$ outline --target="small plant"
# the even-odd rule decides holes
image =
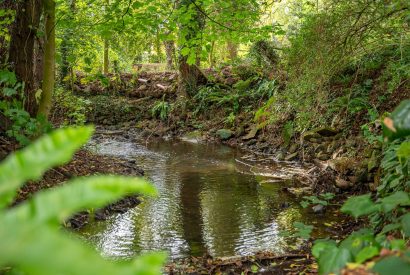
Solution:
[[[324,193],[326,194],[321,194],[317,197],[318,196],[303,196],[304,200],[300,203],[303,208],[307,208],[310,205],[314,205],[312,204],[325,206],[329,205],[329,201],[333,199],[335,195],[332,193]]]
[[[225,118],[225,123],[231,126],[234,126],[235,124],[236,117],[234,113],[232,112],[231,112],[228,117]]]
[[[151,110],[152,116],[157,117],[164,121],[167,119],[170,112],[170,105],[169,103],[165,101],[165,96],[164,94],[162,101],[157,102]]]
[[[60,224],[75,213],[84,209],[101,207],[126,195],[137,193],[149,195],[155,195],[155,189],[143,179],[114,176],[96,176],[71,180],[60,187],[40,192],[36,194],[28,201],[12,208],[8,207],[14,199],[19,188],[28,180],[38,180],[48,169],[68,162],[75,151],[88,141],[93,131],[91,127],[61,129],[41,138],[21,151],[11,155],[0,165],[0,233],[0,241],[2,245],[0,252],[0,272],[6,270],[18,274],[129,274],[161,274],[161,267],[165,258],[163,254],[154,254],[142,256],[130,262],[110,261],[104,259],[93,249],[83,244],[62,230]]]
[[[0,109],[4,115],[12,124],[6,129],[6,134],[10,137],[14,138],[22,145],[30,144],[31,140],[50,130],[51,126],[44,117],[40,116],[36,118],[32,118],[29,113],[25,111],[23,107],[24,97],[24,84],[18,82],[14,73],[7,70],[0,70],[0,85],[1,89],[0,98]]]
[[[53,100],[54,110],[62,114],[58,117],[64,117],[63,125],[84,125],[86,122],[86,115],[91,109],[91,101],[78,96],[74,96],[71,91],[65,90],[61,87],[60,87],[55,90]]]

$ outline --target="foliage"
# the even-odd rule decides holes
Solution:
[[[165,101],[165,95],[162,100],[163,101],[158,101],[153,107],[151,111],[152,115],[152,116],[157,117],[164,121],[167,119],[171,108],[169,103]]]
[[[86,115],[91,109],[91,101],[86,99],[82,97],[76,96],[70,90],[66,90],[62,87],[58,87],[55,91],[53,98],[53,107],[56,112],[61,115],[58,117],[64,117],[64,125],[84,125],[86,122]]]
[[[23,272],[27,274],[110,274],[118,273],[125,274],[159,274],[164,258],[162,254],[145,255],[129,263],[121,262],[110,262],[101,258],[95,251],[61,230],[60,224],[76,212],[88,208],[101,207],[120,198],[125,195],[138,192],[149,195],[155,194],[154,188],[142,179],[113,176],[100,176],[75,179],[65,183],[63,187],[48,190],[36,194],[28,201],[10,209],[6,208],[14,198],[17,191],[27,180],[38,180],[47,169],[68,162],[75,151],[87,141],[93,132],[91,126],[81,128],[70,128],[58,130],[40,139],[23,150],[9,156],[0,166],[0,221],[2,225],[0,232],[0,238],[2,246],[0,253],[0,267],[5,268],[11,266],[14,272]]]
[[[382,274],[390,274],[392,263],[397,264],[397,271],[404,274],[410,267],[408,263],[409,257],[405,244],[410,238],[410,215],[408,211],[410,206],[409,185],[410,138],[405,139],[400,139],[388,143],[382,164],[384,174],[381,183],[377,190],[377,198],[373,199],[372,194],[351,197],[342,206],[341,211],[357,218],[368,216],[370,221],[371,229],[363,230],[353,233],[338,245],[331,241],[317,241],[312,250],[319,263],[319,273],[324,274],[337,272],[349,262],[362,263],[379,255],[382,248],[401,251],[401,253],[382,259],[374,265],[373,270]],[[392,116],[384,121],[388,123],[385,128],[386,136],[391,138],[398,137],[397,133],[406,133],[407,124],[403,123],[410,116],[409,101],[405,101],[390,115]],[[401,239],[396,239],[388,236],[395,236],[401,235]]]
[[[305,208],[313,204],[326,206],[329,205],[329,201],[333,199],[335,195],[332,193],[323,193],[325,194],[320,194],[319,197],[315,196],[306,196],[302,197],[305,199],[301,202],[302,207]]]
[[[51,126],[44,117],[40,116],[36,118],[32,118],[29,113],[24,110],[24,84],[18,82],[14,73],[7,70],[0,70],[0,88],[2,89],[0,95],[0,109],[4,115],[10,122],[11,125],[6,129],[6,134],[10,137],[15,138],[21,145],[25,145],[29,144],[31,140],[37,137],[46,131],[50,130]]]

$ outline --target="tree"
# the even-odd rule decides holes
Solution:
[[[44,62],[43,78],[42,87],[42,91],[40,103],[39,105],[38,114],[48,117],[51,107],[52,99],[52,95],[54,90],[55,78],[55,12],[55,4],[54,0],[43,0],[44,9],[45,17],[45,39]]]
[[[42,0],[27,0],[25,1],[17,2],[16,13],[16,17],[12,31],[9,53],[8,63],[19,79],[25,83],[25,110],[30,113],[30,115],[35,116],[37,112],[37,103],[35,95],[36,92],[39,87],[39,83],[36,83],[34,73],[35,69],[34,48],[38,33],[42,9]]]

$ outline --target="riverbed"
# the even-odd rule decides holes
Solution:
[[[127,259],[148,251],[167,251],[171,260],[208,254],[214,257],[223,257],[241,255],[251,255],[257,252],[266,251],[280,254],[297,247],[298,243],[294,238],[285,237],[281,232],[291,232],[295,221],[315,225],[315,234],[326,236],[326,223],[331,223],[335,218],[330,215],[324,216],[313,214],[311,209],[304,209],[300,206],[299,199],[285,190],[296,174],[301,173],[308,168],[296,163],[272,163],[259,165],[247,156],[245,152],[219,144],[185,140],[152,140],[148,142],[142,139],[132,139],[108,137],[93,139],[88,148],[101,155],[110,155],[127,159],[144,170],[147,178],[157,188],[159,195],[155,198],[143,198],[141,204],[125,213],[112,216],[106,221],[92,222],[78,232],[84,239],[95,246],[105,257],[121,259]]]

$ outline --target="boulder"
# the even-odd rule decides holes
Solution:
[[[221,129],[217,131],[216,134],[221,140],[226,140],[232,137],[234,134],[231,130],[227,129]]]
[[[246,140],[254,139],[256,136],[259,130],[258,126],[257,125],[253,125],[251,128],[250,132],[244,137],[241,139]]]

